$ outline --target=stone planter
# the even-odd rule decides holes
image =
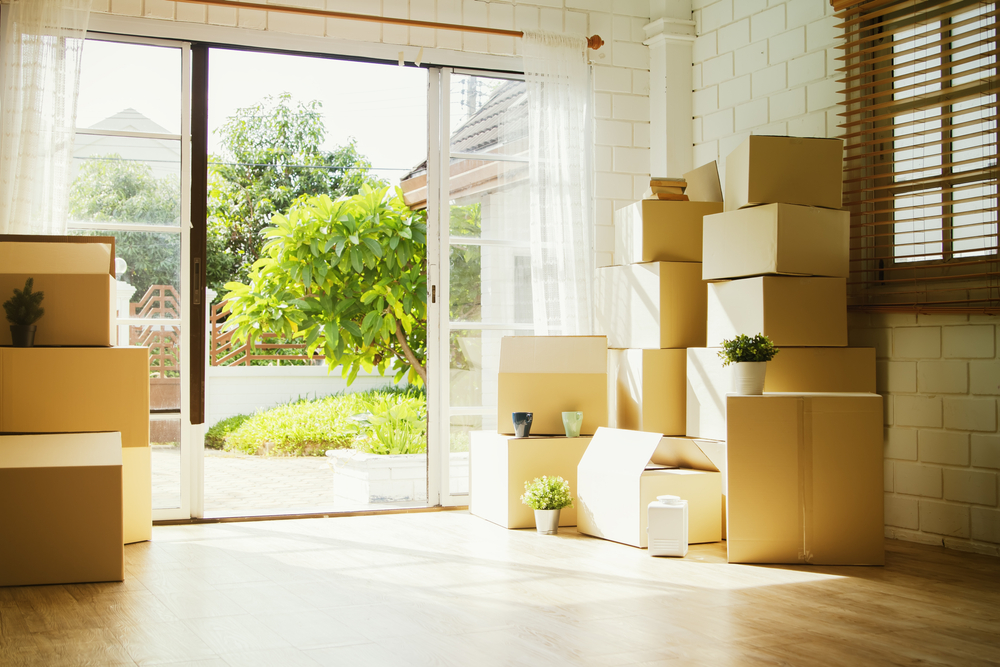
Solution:
[[[338,449],[325,452],[334,473],[334,494],[351,502],[362,504],[385,503],[427,500],[426,477],[427,458],[425,454],[403,455],[374,455],[347,449]],[[451,493],[468,492],[468,453],[452,453],[451,458]]]

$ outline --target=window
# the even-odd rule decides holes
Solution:
[[[845,32],[843,80],[845,84],[845,204],[852,212],[852,271],[850,287],[855,307],[907,310],[991,311],[1000,309],[997,214],[997,159],[996,4],[962,1],[928,4],[882,0],[862,3],[836,2]]]

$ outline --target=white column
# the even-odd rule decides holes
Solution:
[[[644,27],[647,38],[643,43],[650,48],[650,168],[652,176],[679,177],[693,168],[693,112],[692,49],[695,36],[695,22],[691,19],[690,2],[669,1],[657,3],[665,6],[656,8],[666,15],[656,18]]]
[[[134,286],[120,280],[116,280],[116,310],[118,318],[129,318],[131,315],[129,308],[130,301],[136,290]],[[117,345],[122,346],[127,346],[130,344],[129,325],[119,325],[117,328]]]

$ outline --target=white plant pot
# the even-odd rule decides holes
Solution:
[[[735,362],[732,374],[732,392],[739,395],[762,395],[764,390],[765,376],[767,362]]]
[[[536,529],[539,534],[549,535],[557,534],[558,530],[560,509],[550,510],[534,510]]]

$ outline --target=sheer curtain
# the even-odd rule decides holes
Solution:
[[[591,104],[590,75],[584,38],[538,32],[526,32],[522,42],[527,91],[529,152],[531,272],[535,335],[577,335],[594,333],[594,285],[595,271],[594,228],[591,211],[590,124]]]
[[[27,234],[65,234],[77,100],[83,45],[92,0],[13,0],[4,4],[6,27],[3,56],[3,91],[0,113],[0,233]]]

